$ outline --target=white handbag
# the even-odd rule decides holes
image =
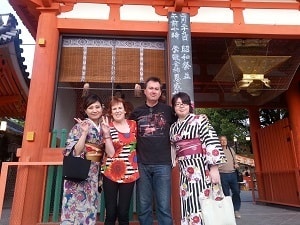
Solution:
[[[204,223],[204,225],[236,225],[236,222],[234,214],[234,210],[232,201],[231,196],[224,196],[221,186],[222,185],[212,185],[212,188],[210,192],[209,198],[205,199],[200,199],[202,214],[202,219]],[[215,192],[214,188],[218,188],[221,193],[223,197],[219,197],[215,198],[213,197],[213,193]]]

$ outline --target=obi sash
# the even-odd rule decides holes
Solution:
[[[85,143],[86,150],[86,154],[85,155],[86,159],[90,160],[94,162],[101,162],[104,154],[104,145],[99,145],[91,143]]]
[[[196,139],[191,139],[183,140],[176,142],[176,155],[177,157],[189,155],[198,154],[203,154],[202,144],[199,138],[194,138]]]

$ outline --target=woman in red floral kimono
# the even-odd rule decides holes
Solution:
[[[170,139],[176,151],[176,158],[178,162],[180,171],[180,189],[181,211],[181,225],[202,225],[200,198],[207,198],[211,190],[211,184],[220,184],[220,175],[218,169],[218,164],[225,163],[226,159],[221,147],[219,140],[215,131],[210,124],[206,115],[196,115],[192,113],[193,110],[190,98],[186,93],[180,92],[173,96],[172,101],[172,106],[178,118],[177,122],[172,124],[170,130]],[[216,190],[216,194],[221,194],[220,191]]]
[[[139,177],[136,154],[136,134],[137,130],[135,121],[126,119],[127,106],[122,98],[113,97],[108,109],[108,113],[112,116],[113,120],[110,124],[110,135],[115,151],[114,157],[105,156],[101,171],[103,175],[103,188],[106,212],[105,225],[114,225],[117,219],[119,225],[129,225],[129,212],[130,204],[135,182]]]

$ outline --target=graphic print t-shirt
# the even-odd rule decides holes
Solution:
[[[138,128],[137,145],[137,154],[138,162],[146,164],[171,164],[171,159],[169,135],[170,126],[176,119],[174,113],[171,107],[163,103],[159,103],[153,107],[146,106],[146,104],[135,109],[129,118],[137,121]]]

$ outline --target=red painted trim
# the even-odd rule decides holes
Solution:
[[[156,10],[159,15],[166,15],[170,11],[174,11],[179,8],[181,8],[183,12],[188,12],[192,15],[196,15],[198,8],[203,7],[208,7],[229,8],[234,9],[238,8],[241,9],[245,8],[254,9],[289,9],[300,10],[300,2],[292,2],[288,3],[282,2],[243,2],[239,0],[223,1],[207,1],[192,0],[181,2],[184,0],[174,2],[170,0],[168,1],[159,0],[155,1],[133,0],[62,0],[59,2],[66,5],[64,6],[60,6],[61,12],[69,11],[73,3],[95,3],[112,5],[116,4],[123,5],[146,5],[153,6]],[[40,13],[37,9],[37,3],[33,4],[32,0],[18,0],[17,3],[11,2],[15,10],[32,35],[36,36],[37,23]],[[28,10],[24,11],[24,8],[28,8]],[[42,4],[40,2],[40,7]],[[237,25],[240,23],[236,23]],[[54,4],[58,3],[51,3]]]
[[[95,34],[99,34],[122,35],[133,35],[138,36],[136,35],[151,36],[166,36],[168,31],[168,24],[165,22],[145,22],[123,21],[105,21],[93,20],[69,19],[58,19],[57,26],[61,33],[76,33]],[[99,29],[95,30],[95,28],[96,27]]]
[[[176,12],[181,12],[185,2],[185,0],[175,0],[175,2],[174,7]]]
[[[124,35],[163,36],[167,37],[168,27],[168,22],[145,22],[123,21],[108,21],[92,20],[70,19],[58,19],[57,26],[61,33],[74,33],[97,34]],[[265,25],[239,24],[230,24],[208,23],[191,23],[191,28],[193,37],[232,37],[263,38],[279,38],[298,39],[300,35],[300,26],[296,25],[285,26],[281,25]],[[237,15],[236,22],[241,23],[242,22],[242,17]],[[95,30],[95,26],[100,29]]]

